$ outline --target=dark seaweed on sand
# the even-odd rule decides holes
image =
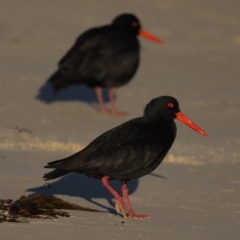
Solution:
[[[0,223],[5,222],[20,222],[18,223],[27,222],[27,218],[34,218],[49,219],[61,217],[70,217],[69,213],[62,211],[59,209],[77,210],[82,211],[101,212],[97,210],[79,206],[80,205],[73,204],[56,197],[50,195],[46,195],[34,194],[36,195],[24,196],[20,197],[17,201],[13,202],[13,200],[9,199],[0,199]]]

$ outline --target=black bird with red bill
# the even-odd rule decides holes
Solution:
[[[138,18],[132,14],[121,14],[115,18],[111,24],[90,29],[79,36],[73,46],[59,62],[58,69],[48,80],[51,84],[54,92],[58,92],[74,84],[84,84],[95,89],[100,112],[109,113],[113,115],[125,115],[125,113],[117,111],[115,104],[115,88],[119,87],[129,82],[135,74],[139,64],[139,58],[140,46],[137,36],[139,35],[159,44],[164,42],[142,29],[141,24]],[[103,98],[102,89],[104,87],[108,89],[110,104],[110,111],[105,107]]]
[[[55,170],[45,174],[44,177],[47,180],[55,179],[73,172],[83,174],[101,180],[102,184],[107,188],[116,200],[116,210],[126,218],[142,219],[149,218],[149,215],[145,215],[135,214],[132,209],[128,195],[127,183],[129,180],[139,178],[152,172],[161,163],[174,142],[176,134],[176,126],[174,118],[184,123],[189,127],[207,137],[207,133],[186,117],[180,110],[178,102],[174,97],[166,96],[161,96],[150,101],[146,106],[143,117],[139,117],[126,122],[100,135],[81,151],[67,158],[49,163],[45,168],[54,168]],[[122,196],[117,193],[111,186],[108,181],[112,179],[121,180],[121,186]]]

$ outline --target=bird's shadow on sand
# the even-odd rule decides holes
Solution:
[[[43,185],[35,188],[27,189],[27,191],[32,193],[37,194],[56,195],[54,194],[73,196],[82,198],[112,213],[114,209],[104,206],[94,199],[105,199],[109,202],[110,206],[114,206],[114,202],[112,196],[108,191],[102,184],[101,181],[93,178],[90,178],[84,175],[72,173],[51,183],[48,185]],[[136,179],[129,181],[127,185],[129,189],[129,195],[136,191],[139,182],[140,181]],[[112,180],[108,183],[120,194],[120,181]]]
[[[80,101],[85,102],[93,106],[91,107],[97,108],[96,106],[97,100],[95,92],[93,88],[90,88],[84,85],[73,85],[59,92],[54,94],[50,83],[46,82],[44,85],[39,88],[38,93],[35,99],[39,100],[47,104],[58,101]],[[103,89],[103,98],[105,103],[109,103],[108,93],[107,89]]]
[[[108,212],[115,213],[115,210],[99,203],[96,199],[107,199],[110,206],[114,207],[115,203],[112,196],[106,188],[102,184],[99,180],[85,176],[86,175],[72,173],[49,184],[44,186],[45,185],[25,190],[32,193],[36,194],[57,195],[55,194],[64,195],[78,197],[82,198],[108,211]],[[129,196],[137,190],[139,183],[139,179],[133,179],[127,183],[129,191]],[[109,184],[119,193],[121,193],[120,181],[112,180]],[[149,174],[155,177],[166,179],[166,177],[160,175],[154,174]]]

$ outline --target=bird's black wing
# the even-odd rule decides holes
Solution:
[[[89,30],[80,36],[76,41],[74,45],[60,61],[59,64],[59,71],[64,75],[70,79],[77,79],[77,81],[85,83],[89,85],[95,85],[97,84],[105,86],[107,81],[125,76],[131,76],[134,74],[138,64],[139,53],[139,45],[138,40],[127,33],[126,32],[116,31],[109,26],[98,28],[96,28]],[[130,63],[133,67],[129,67]]]
[[[165,139],[167,136],[162,136],[154,126],[148,123],[146,119],[142,118],[138,118],[127,122],[101,135],[92,142],[83,150],[63,160],[56,161],[49,164],[47,167],[60,169],[75,172],[79,172],[94,177],[99,177],[105,175],[111,176],[112,178],[121,179],[133,178],[133,173],[141,170],[143,174],[140,172],[134,177],[139,177],[139,174],[144,175],[152,171],[162,160],[171,146],[174,139]],[[158,159],[159,161],[155,166],[152,164]]]
[[[79,54],[83,45],[92,38],[93,38],[100,34],[103,30],[107,31],[108,27],[109,26],[103,26],[105,27],[93,28],[91,29],[86,31],[77,38],[74,44],[70,49],[60,60],[58,64],[61,65],[65,63],[70,62],[75,58],[79,57]]]

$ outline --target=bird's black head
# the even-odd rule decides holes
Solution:
[[[129,33],[133,35],[134,36],[140,35],[142,37],[159,44],[162,44],[163,42],[162,40],[156,37],[150,33],[142,29],[141,24],[138,18],[132,14],[122,14],[118,16],[113,20],[112,25],[113,27]]]
[[[141,26],[140,22],[137,17],[132,14],[121,14],[114,19],[112,23],[113,26],[128,32],[132,33],[134,35],[138,35],[141,28]]]
[[[206,132],[194,123],[181,112],[179,106],[178,102],[174,97],[168,96],[162,96],[151,100],[146,106],[144,112],[144,117],[150,119],[156,123],[168,122],[174,120],[175,118],[185,124],[189,127],[203,135],[205,136],[209,135]]]
[[[146,106],[144,112],[144,116],[148,118],[152,119],[156,121],[168,120],[172,120],[176,118],[176,113],[180,112],[178,101],[173,97],[169,96],[162,96],[151,100]]]

